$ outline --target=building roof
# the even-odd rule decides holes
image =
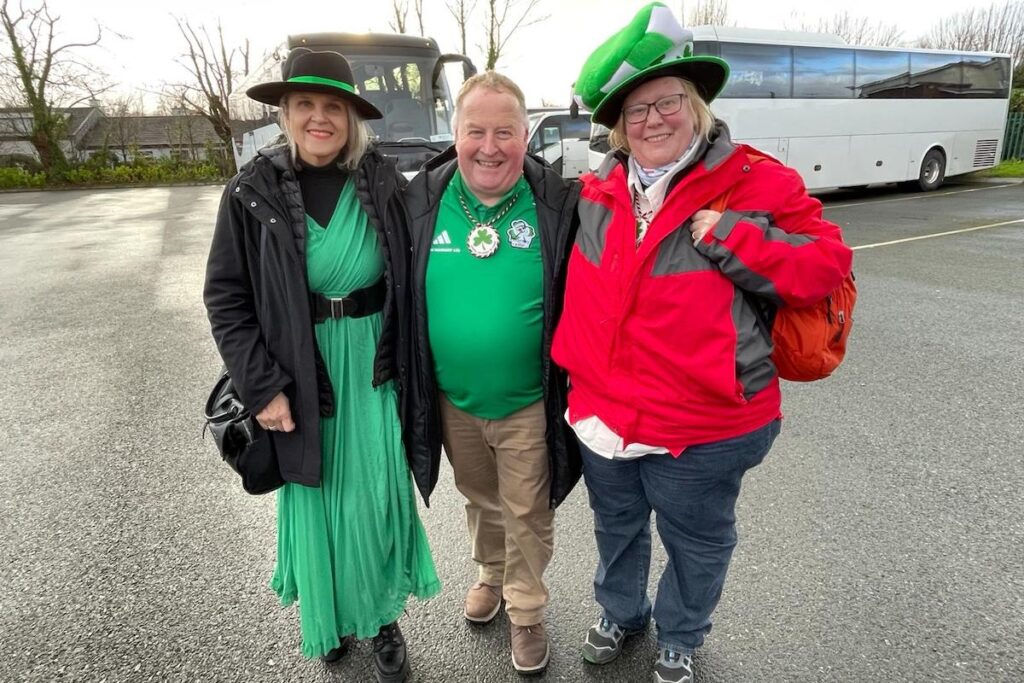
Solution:
[[[0,138],[7,140],[28,140],[32,123],[32,110],[27,107],[0,107]],[[77,140],[87,133],[97,119],[102,119],[102,113],[99,108],[91,106],[70,107],[63,111],[68,116],[67,136]]]
[[[140,148],[163,147],[201,147],[209,142],[219,145],[221,141],[209,120],[202,116],[188,115],[174,115],[170,116],[119,116],[105,117],[93,129],[84,142],[84,149],[97,149],[103,147],[104,143],[110,146],[119,144],[122,138],[129,144],[135,144]]]

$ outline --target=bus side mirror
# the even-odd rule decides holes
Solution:
[[[431,78],[431,83],[436,85],[446,63],[462,63],[463,71],[463,79],[467,80],[476,74],[477,70],[475,66],[469,58],[463,55],[455,54],[441,54],[435,64]]]

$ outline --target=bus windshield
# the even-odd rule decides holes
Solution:
[[[466,74],[473,72],[472,63],[458,55],[442,55],[431,39],[402,35],[368,34],[311,34],[302,36],[294,36],[260,67],[252,72],[230,98],[233,131],[236,139],[236,161],[239,166],[253,156],[258,148],[276,139],[280,131],[276,123],[277,109],[249,100],[244,94],[246,89],[257,83],[279,79],[281,64],[288,48],[300,45],[316,49],[329,49],[343,53],[351,64],[356,92],[383,113],[383,119],[367,121],[374,140],[384,153],[397,159],[400,171],[409,172],[417,170],[422,163],[447,147],[453,139],[451,121],[454,107],[442,64],[461,60]]]

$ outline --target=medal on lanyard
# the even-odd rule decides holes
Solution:
[[[518,198],[519,192],[515,193],[492,219],[486,222],[481,222],[474,217],[469,209],[464,195],[460,191],[459,196],[460,204],[472,227],[467,236],[467,248],[473,256],[481,259],[490,257],[497,251],[500,244],[500,235],[494,227],[510,210]]]

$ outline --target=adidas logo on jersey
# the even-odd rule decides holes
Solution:
[[[432,241],[430,251],[433,253],[445,253],[456,254],[461,253],[461,249],[459,245],[454,245],[447,230],[446,229],[441,231]]]

